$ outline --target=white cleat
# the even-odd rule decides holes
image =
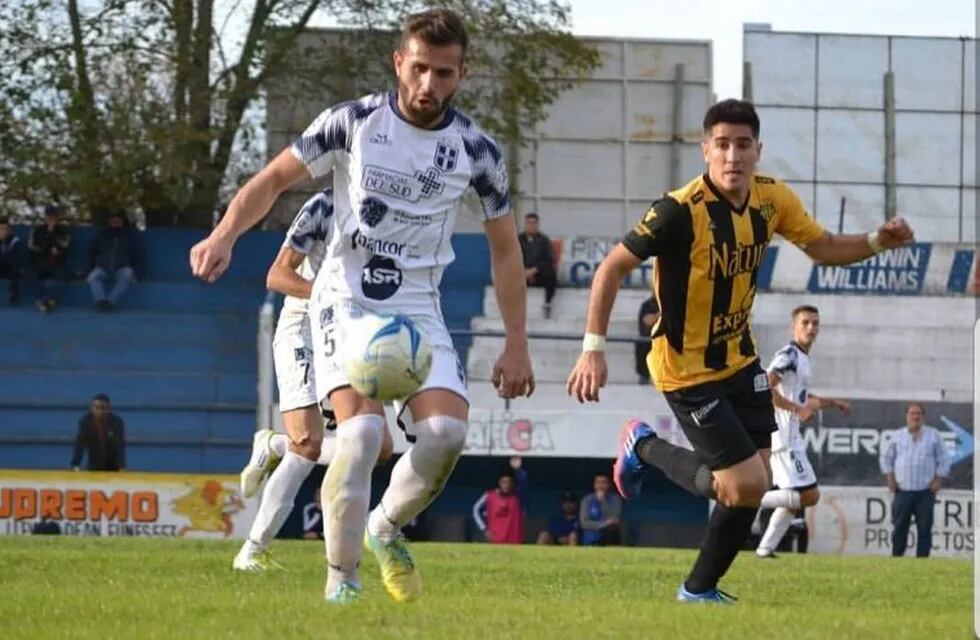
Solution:
[[[251,542],[247,541],[233,560],[233,570],[255,572],[263,572],[283,569],[283,566],[274,560],[268,550],[259,548],[254,545]]]
[[[240,481],[241,491],[244,497],[249,498],[256,494],[263,481],[274,470],[281,460],[272,450],[270,445],[272,437],[276,435],[274,431],[267,429],[256,431],[253,440],[253,445],[250,460],[240,473]]]

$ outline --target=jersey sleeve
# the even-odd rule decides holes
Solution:
[[[314,243],[318,241],[327,241],[330,229],[329,222],[333,212],[333,201],[329,190],[318,193],[307,201],[306,201],[292,222],[286,235],[284,245],[303,255],[309,254]]]
[[[666,197],[653,203],[642,218],[626,236],[623,241],[623,245],[638,258],[642,260],[667,253],[682,248],[686,249],[693,239],[693,227],[689,209],[673,198]]]
[[[780,183],[781,188],[777,202],[777,222],[775,231],[791,242],[803,248],[819,239],[824,233],[823,227],[814,220],[808,213],[800,197],[789,187]]]
[[[797,355],[794,349],[786,347],[777,351],[768,368],[768,372],[773,373],[781,377],[783,377],[789,373],[797,371]]]
[[[493,139],[481,133],[464,137],[464,146],[472,167],[470,185],[478,198],[485,220],[492,220],[509,214],[511,207],[509,196],[509,179],[505,160],[499,147]]]
[[[336,166],[339,154],[349,148],[349,124],[342,105],[324,110],[291,145],[291,153],[305,165],[311,177],[316,178],[327,174]]]
[[[335,167],[341,155],[350,152],[355,127],[383,104],[385,99],[385,94],[373,94],[361,99],[338,104],[322,112],[292,144],[291,151],[306,167],[312,178],[316,178],[327,174]]]

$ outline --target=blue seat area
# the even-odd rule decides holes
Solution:
[[[255,425],[257,393],[257,313],[265,298],[265,274],[283,239],[280,232],[253,231],[242,237],[236,246],[231,268],[216,284],[206,285],[191,277],[187,260],[190,247],[205,235],[200,229],[152,229],[143,234],[147,258],[144,276],[112,313],[94,312],[84,275],[88,267],[88,249],[97,230],[87,227],[74,228],[68,264],[72,279],[61,286],[59,307],[42,316],[28,304],[0,310],[0,332],[4,337],[0,360],[0,468],[65,468],[68,464],[77,424],[95,393],[107,393],[127,426],[127,468],[134,470],[186,472],[237,472],[247,458]],[[471,317],[482,313],[484,286],[490,281],[489,252],[483,234],[454,236],[457,261],[446,270],[442,288],[442,308],[450,329],[469,329]],[[463,358],[471,340],[465,338],[455,340]],[[24,297],[30,299],[37,284],[27,280]],[[20,227],[16,232],[25,239],[29,230]]]

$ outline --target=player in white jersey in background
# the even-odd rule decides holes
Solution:
[[[227,268],[235,240],[266,214],[277,197],[296,182],[333,171],[335,206],[334,234],[314,287],[314,363],[320,400],[330,400],[338,421],[336,449],[322,491],[328,564],[326,600],[341,603],[356,599],[361,589],[358,571],[362,539],[376,555],[387,592],[398,601],[411,601],[421,594],[421,577],[399,530],[440,494],[465,444],[469,410],[465,376],[442,317],[438,287],[444,268],[455,258],[450,242],[456,214],[465,193],[474,190],[482,206],[496,292],[506,334],[503,352],[491,376],[501,398],[532,394],[534,385],[526,337],[526,291],[515,221],[510,209],[506,166],[498,145],[449,103],[466,74],[465,57],[468,39],[462,20],[450,10],[438,9],[408,16],[393,60],[398,82],[398,92],[377,94],[327,109],[296,141],[242,188],[211,235],[191,249],[190,262],[194,275],[212,282]],[[382,405],[355,392],[348,384],[339,358],[346,325],[365,312],[389,315],[398,312],[410,316],[426,334],[433,350],[433,365],[427,382],[406,403],[415,442],[393,467],[390,484],[364,530],[370,492],[370,472],[380,448],[385,421]]]
[[[296,495],[315,464],[328,465],[333,455],[333,438],[324,439],[324,424],[316,394],[310,321],[308,311],[312,282],[320,268],[332,233],[333,199],[332,189],[328,188],[314,195],[302,207],[290,226],[283,244],[267,275],[267,287],[286,296],[276,327],[273,350],[279,396],[279,404],[286,435],[267,429],[256,431],[251,457],[241,474],[241,489],[245,497],[254,496],[265,478],[269,476],[259,508],[246,540],[233,562],[234,570],[261,571],[282,567],[270,557],[267,547],[276,536],[293,508]],[[393,443],[387,430],[378,463],[383,463],[391,457]]]
[[[811,419],[819,408],[837,408],[849,416],[851,408],[850,403],[838,399],[818,397],[810,392],[812,373],[809,354],[819,333],[820,324],[818,308],[810,305],[803,305],[794,309],[791,315],[793,340],[786,346],[777,351],[767,373],[775,407],[775,416],[778,430],[773,432],[770,462],[774,488],[762,497],[761,507],[775,509],[756,551],[760,558],[775,558],[774,550],[782,539],[799,508],[816,505],[820,497],[815,473],[806,453],[805,443],[801,435],[800,424]]]

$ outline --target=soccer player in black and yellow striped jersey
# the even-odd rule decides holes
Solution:
[[[661,468],[670,479],[694,493],[718,500],[692,573],[678,590],[678,600],[726,602],[733,599],[716,587],[747,538],[762,496],[770,486],[768,460],[771,434],[776,428],[766,372],[761,367],[749,322],[756,291],[758,270],[771,238],[776,232],[797,245],[817,263],[848,264],[913,241],[912,231],[903,219],[895,217],[867,235],[830,234],[808,216],[800,198],[782,181],[755,173],[761,152],[759,119],[751,103],[727,99],[712,106],[705,115],[702,149],[708,171],[654,203],[624,240],[612,250],[596,272],[591,291],[583,351],[567,382],[567,391],[581,402],[597,400],[607,377],[604,338],[620,281],[646,258],[655,258],[654,287],[662,313],[653,330],[648,366],[658,389],[662,391],[695,451],[691,452],[659,439],[648,425],[632,419],[623,428],[613,479],[624,498],[635,497],[650,466]]]

